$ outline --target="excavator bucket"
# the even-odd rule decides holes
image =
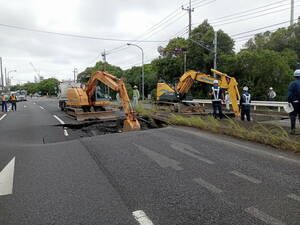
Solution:
[[[126,119],[124,121],[123,130],[124,132],[131,131],[136,131],[141,129],[141,127],[139,122],[136,118],[136,120],[132,120]]]

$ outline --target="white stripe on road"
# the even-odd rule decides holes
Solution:
[[[178,165],[180,165],[180,163],[179,162],[173,159],[166,157],[166,156],[151,150],[142,146],[135,144],[134,144],[138,149],[154,161],[161,167],[164,168],[168,168],[168,167],[173,169],[177,171],[182,170],[184,169]]]
[[[295,200],[300,202],[300,196],[299,196],[295,194],[290,194],[286,196],[288,197]]]
[[[246,209],[245,210],[245,211],[258,219],[268,224],[277,225],[285,225],[285,223],[274,218],[257,209],[254,207],[250,207]]]
[[[261,181],[257,179],[244,174],[238,171],[234,171],[236,170],[230,172],[230,173],[235,175],[239,177],[249,181],[250,182],[257,184],[263,183]]]
[[[27,108],[26,104],[25,106],[24,104],[24,108]]]
[[[5,114],[0,117],[0,121],[6,117],[8,115],[6,114]]]
[[[131,214],[134,216],[135,220],[139,222],[140,225],[154,225],[153,223],[148,217],[145,212],[141,210],[136,210],[138,211],[135,211]]]
[[[65,124],[65,122],[57,116],[55,115],[52,116],[60,122],[60,124]],[[69,136],[68,132],[66,127],[64,127],[64,136]]]
[[[4,195],[8,195],[13,193],[13,186],[14,174],[15,160],[15,156],[4,168],[0,173],[0,196]]]
[[[223,192],[223,191],[212,184],[211,184],[208,182],[200,178],[196,178],[192,180],[196,181],[195,182],[199,184],[203,187],[214,193],[219,194]]]
[[[43,110],[44,110],[46,109],[41,106],[38,106]]]
[[[64,128],[64,136],[69,136],[67,129],[68,128]]]
[[[59,116],[53,115],[54,118],[58,120],[61,124],[65,124],[65,122],[58,117]]]
[[[171,144],[170,147],[173,148],[173,149],[178,151],[191,157],[198,159],[200,161],[210,164],[214,164],[214,162],[210,160],[203,157],[197,155],[191,152],[189,152],[189,151],[193,151],[193,150],[199,153],[197,150],[195,150],[189,146],[187,145],[179,145],[179,143],[175,143],[177,144]],[[188,151],[186,149],[190,150]]]

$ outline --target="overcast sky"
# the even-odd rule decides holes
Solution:
[[[188,0],[103,0],[0,0],[0,24],[10,25],[47,31],[96,37],[129,40],[151,40],[163,42],[136,42],[144,49],[146,62],[158,56],[157,47],[167,45],[164,41],[179,35],[186,37],[188,18],[187,12],[180,9],[181,5],[187,4]],[[123,68],[128,68],[141,62],[141,51],[133,46],[123,47],[127,42],[96,40],[62,36],[28,31],[0,26],[0,55],[3,59],[3,66],[9,70],[18,70],[10,73],[14,83],[33,81],[35,73],[30,65],[30,61],[45,78],[55,77],[59,80],[73,78],[72,71],[76,67],[80,73],[88,66],[93,66],[97,60],[102,59],[101,53],[105,48],[108,52],[107,61]],[[289,0],[282,1],[277,0],[193,0],[194,9],[193,16],[193,28],[206,19],[210,22],[214,22],[214,28],[223,30],[229,34],[233,35],[290,20]],[[249,35],[260,31],[269,30],[288,25],[288,22],[280,25],[235,36],[237,43],[236,49],[239,50]],[[254,11],[243,14],[216,20],[221,17],[253,9],[260,8]],[[295,0],[295,19],[300,15],[300,0]],[[159,21],[163,22],[153,28]],[[169,15],[168,19],[162,20]]]

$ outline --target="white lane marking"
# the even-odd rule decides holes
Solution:
[[[165,168],[169,167],[173,169],[178,171],[179,170],[183,170],[183,168],[178,165],[181,164],[177,161],[169,158],[159,153],[153,151],[149,149],[139,145],[135,144],[134,144],[138,149],[150,158],[157,163],[160,167]]]
[[[65,124],[65,122],[58,117],[59,116],[53,115],[54,118],[58,120],[61,124]]]
[[[300,202],[300,196],[299,196],[295,194],[290,194],[286,196],[288,197],[295,200]]]
[[[182,153],[197,159],[203,162],[210,164],[214,164],[214,162],[212,161],[202,157],[194,154],[194,153],[184,150],[187,149],[191,151],[195,152],[195,151],[199,153],[198,151],[187,145],[183,144],[182,145],[176,144],[171,144],[170,147]]]
[[[0,121],[6,117],[8,115],[6,114],[5,114],[0,117]]]
[[[285,160],[292,163],[300,164],[300,160],[291,158],[274,153],[269,152],[264,150],[265,147],[262,146],[263,149],[251,147],[244,145],[231,142],[233,141],[228,141],[221,138],[219,138],[213,137],[209,134],[208,134],[203,131],[199,130],[199,132],[192,131],[180,128],[177,128],[174,127],[170,128],[165,128],[168,129],[179,130],[186,133],[191,134],[192,134],[201,138],[212,140],[212,139],[216,142],[222,143],[227,145],[231,147],[233,146],[237,147],[239,151],[242,151],[250,153],[254,153],[258,155],[263,155],[276,158],[281,160]],[[217,137],[221,137],[220,135]],[[233,149],[235,148],[230,148]]]
[[[236,170],[230,172],[230,173],[244,179],[249,181],[250,182],[257,184],[259,184],[263,182],[259,180],[250,176],[244,174],[238,171],[234,171]]]
[[[26,104],[25,106],[24,104],[24,108],[27,108]]]
[[[4,168],[0,173],[0,196],[4,195],[8,195],[13,193],[13,187],[14,173],[15,161],[15,157],[13,157],[13,158]]]
[[[69,136],[67,129],[68,128],[64,128],[64,136]]]
[[[46,109],[41,106],[38,106],[43,110],[44,110]]]
[[[268,224],[277,225],[285,225],[285,223],[282,223],[284,222],[278,220],[259,210],[254,207],[250,207],[246,209],[245,210],[245,211],[258,219],[259,219],[264,222]]]
[[[135,211],[131,214],[134,216],[135,220],[139,222],[140,225],[154,225],[153,223],[146,214],[143,210],[138,210],[136,211]]]
[[[201,178],[196,178],[192,180],[194,180],[194,181],[210,191],[214,193],[219,194],[223,192],[223,191],[212,184],[210,184],[210,183],[206,181]]]

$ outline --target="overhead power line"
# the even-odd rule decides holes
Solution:
[[[137,42],[135,41],[142,42],[158,42],[158,43],[162,42],[166,42],[166,40],[139,40],[125,39],[107,38],[90,36],[73,34],[62,33],[60,32],[55,32],[43,30],[28,28],[19,26],[4,24],[0,24],[1,27],[5,27],[15,29],[33,32],[38,33],[42,33],[46,34],[62,36],[76,38],[87,39],[98,40],[107,41],[126,42]]]
[[[252,16],[256,14],[260,14],[259,13],[268,11],[274,9],[278,9],[280,7],[286,6],[290,4],[284,4],[277,6],[268,8],[263,10],[257,11],[250,13],[237,16],[235,16],[229,19],[216,22],[213,22],[211,23],[217,25],[219,23],[223,23],[224,21],[228,21],[233,20],[238,18],[239,19],[240,19],[242,15],[243,17],[248,16]],[[274,12],[278,12],[276,11],[273,11],[271,12],[270,13]],[[279,10],[277,11],[279,11],[283,10],[281,9]]]
[[[219,20],[225,21],[223,20],[226,19],[226,18],[234,16],[243,14],[249,12],[256,11],[256,10],[264,8],[270,6],[275,6],[273,5],[278,4],[284,2],[286,3],[288,1],[284,0],[279,0],[281,1],[274,2],[274,1],[262,6],[258,7],[243,11],[231,14],[224,16],[211,20],[211,22],[217,22]]]
[[[267,28],[268,28],[284,24],[288,22],[291,22],[289,21],[286,21],[282,22],[274,24],[259,28],[243,32],[234,34],[229,36],[233,37],[240,36],[240,35],[249,33],[260,30]]]
[[[220,24],[214,24],[214,25],[219,27],[225,25],[236,23],[249,20],[268,15],[278,13],[285,11],[290,10],[290,8],[284,8],[286,9],[282,9],[278,10],[263,14],[259,15],[254,15],[253,17],[243,18],[238,19],[233,21]],[[300,6],[300,5],[296,5],[298,6],[294,6],[296,7]]]
[[[238,42],[248,40],[252,37],[265,32],[272,32],[277,30],[281,28],[283,28],[283,27],[277,27],[277,28],[265,31],[259,32],[258,33],[250,34],[234,38],[235,41]],[[288,23],[291,21],[286,21],[284,22],[272,25],[265,27],[264,28],[265,28],[272,27],[278,25],[285,24],[283,23]],[[256,30],[248,31],[251,32],[256,31],[263,28],[260,28],[258,29],[254,29]],[[243,33],[239,33],[242,34],[249,33],[247,32],[241,32]],[[296,20],[297,19],[293,20],[296,21]],[[285,28],[287,27],[284,27],[284,29]]]

